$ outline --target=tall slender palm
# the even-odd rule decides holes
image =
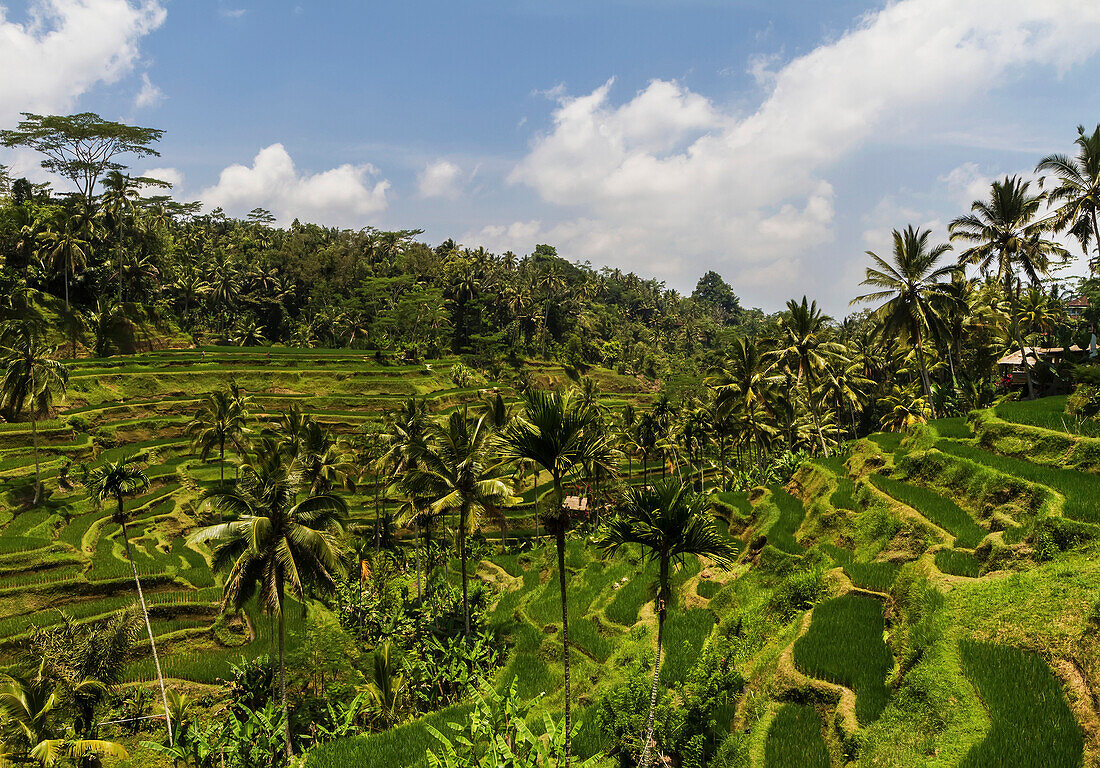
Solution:
[[[838,343],[827,340],[829,318],[817,308],[816,300],[810,303],[805,295],[800,303],[790,299],[787,304],[787,312],[780,323],[782,337],[780,355],[796,374],[795,386],[802,385],[805,390],[822,452],[827,457],[828,453],[823,433],[819,403],[813,395],[813,389],[833,358],[844,349]]]
[[[309,592],[334,590],[337,578],[344,573],[345,554],[340,541],[347,512],[343,498],[329,494],[308,494],[297,502],[303,480],[300,466],[277,451],[266,451],[242,468],[241,479],[233,490],[214,493],[207,498],[210,506],[228,521],[199,530],[190,538],[194,542],[210,542],[213,546],[212,569],[226,574],[223,593],[223,607],[239,611],[257,593],[265,611],[277,618],[280,698],[286,732],[286,751],[288,758],[293,754],[286,691],[285,630],[286,592],[301,601]]]
[[[764,469],[765,451],[763,439],[763,417],[767,410],[771,386],[775,377],[771,374],[767,355],[753,338],[737,337],[728,349],[726,365],[707,379],[708,385],[715,389],[718,412],[723,416],[740,409],[745,415],[758,452],[758,462],[762,473]]]
[[[944,309],[957,301],[950,279],[959,268],[953,264],[940,265],[941,258],[952,249],[949,244],[930,245],[931,230],[921,230],[909,225],[903,232],[894,229],[891,263],[872,252],[867,252],[876,266],[867,268],[862,284],[875,288],[874,292],[856,297],[851,303],[886,301],[874,311],[888,336],[900,336],[916,347],[924,396],[932,404],[932,389],[925,356],[924,341],[930,335],[943,332],[944,324]]]
[[[138,180],[118,170],[112,170],[103,179],[104,192],[103,197],[104,207],[114,223],[117,254],[117,304],[123,304],[124,259],[123,234],[125,223],[134,216],[139,192]]]
[[[55,396],[65,392],[68,380],[68,368],[53,357],[57,349],[47,345],[38,326],[30,321],[9,321],[0,326],[0,367],[4,371],[0,382],[0,405],[11,418],[17,418],[26,405],[32,427],[32,438],[35,463],[35,482],[34,505],[40,501],[42,488],[38,446],[37,420],[49,413]]]
[[[648,717],[640,768],[649,768],[666,616],[671,600],[671,567],[677,563],[683,564],[688,555],[705,556],[720,566],[728,567],[737,559],[737,549],[719,533],[712,518],[706,514],[707,497],[693,491],[690,484],[670,478],[657,484],[652,488],[633,488],[628,491],[615,518],[606,525],[602,533],[602,545],[611,552],[630,544],[638,544],[649,559],[658,564],[658,591],[656,601],[658,621],[657,643]]]
[[[225,478],[225,450],[227,443],[233,446],[239,457],[245,453],[244,438],[246,423],[246,413],[243,409],[241,400],[235,398],[229,393],[219,391],[207,394],[194,418],[187,424],[186,431],[194,447],[200,451],[200,459],[205,460],[216,447],[219,453],[220,482],[224,486]]]
[[[81,236],[75,221],[70,218],[60,230],[49,230],[42,234],[40,238],[44,254],[54,269],[61,269],[64,276],[64,294],[66,309],[70,307],[69,291],[70,277],[85,266],[90,250],[89,242]]]
[[[565,551],[566,535],[571,522],[569,513],[564,504],[563,480],[586,466],[599,468],[611,477],[617,473],[616,455],[610,444],[610,437],[600,427],[600,415],[597,409],[578,398],[574,391],[548,391],[531,389],[525,395],[523,416],[512,420],[501,434],[501,456],[504,461],[532,461],[551,475],[553,497],[543,515],[546,527],[555,536],[563,627],[563,657],[565,692],[564,727],[566,735],[565,746],[565,766],[570,766],[571,732],[571,691]]]
[[[390,433],[387,438],[388,446],[387,454],[391,457],[395,475],[416,473],[418,456],[426,450],[430,420],[427,399],[409,398],[392,420]],[[403,482],[403,476],[399,484],[408,496],[408,502],[399,515],[399,522],[413,525],[415,538],[417,589],[418,602],[421,598],[421,526],[432,515],[426,514],[425,501]]]
[[[493,462],[493,434],[484,416],[473,420],[464,410],[452,412],[442,423],[430,423],[427,434],[433,442],[417,454],[417,467],[406,474],[405,484],[411,496],[433,499],[428,507],[433,515],[457,510],[459,519],[458,543],[461,566],[464,622],[467,637],[471,632],[468,593],[468,572],[466,539],[472,522],[476,516],[494,507],[504,506],[512,502],[511,490],[505,481],[497,476]]]
[[[110,499],[116,504],[113,520],[120,525],[127,559],[130,563],[149,640],[161,692],[170,744],[173,736],[166,691],[148,611],[135,562],[132,556],[128,527],[131,518],[125,508],[125,496],[140,493],[149,487],[149,480],[140,464],[131,456],[125,456],[115,461],[107,461],[90,472],[85,485],[98,504]]]
[[[951,239],[973,244],[959,255],[959,263],[975,265],[985,274],[993,272],[1002,286],[1013,317],[1017,314],[1018,290],[1023,278],[1016,280],[1019,272],[1034,285],[1048,269],[1052,258],[1065,259],[1069,255],[1062,246],[1043,237],[1056,226],[1053,218],[1037,220],[1044,196],[1029,194],[1030,183],[1013,176],[992,183],[989,201],[973,201],[971,214],[956,218],[949,226]],[[1015,334],[1026,376],[1029,396],[1034,397],[1035,391],[1023,335],[1018,326]]]
[[[1037,165],[1036,172],[1053,174],[1057,183],[1047,194],[1048,202],[1055,207],[1053,226],[1055,230],[1067,232],[1077,240],[1087,254],[1090,240],[1097,250],[1097,257],[1090,260],[1090,269],[1094,275],[1100,266],[1100,189],[1100,123],[1091,134],[1086,134],[1084,126],[1078,126],[1078,137],[1075,142],[1078,148],[1077,156],[1073,158],[1063,154],[1054,154],[1044,157]],[[1046,177],[1040,177],[1039,188],[1045,187]]]

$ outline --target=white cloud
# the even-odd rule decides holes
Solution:
[[[224,18],[233,19],[241,19],[248,13],[247,9],[243,8],[238,8],[234,9],[228,8],[222,8],[219,12]]]
[[[686,260],[695,272],[713,266],[747,272],[766,284],[765,297],[775,301],[789,292],[788,277],[822,267],[803,256],[834,238],[834,195],[827,178],[837,163],[871,141],[922,138],[926,132],[974,103],[1013,72],[1041,67],[1061,74],[1100,49],[1100,4],[1090,0],[969,0],[900,0],[862,18],[847,33],[782,66],[764,66],[760,59],[749,66],[768,93],[756,111],[742,116],[672,81],[655,80],[623,103],[612,102],[612,80],[584,96],[560,96],[550,130],[534,139],[528,154],[514,169],[509,180],[532,188],[544,201],[580,210],[575,220],[538,227],[538,236],[551,239],[569,256],[668,274]],[[482,230],[497,248],[529,249],[533,243],[509,241],[510,226]]]
[[[69,112],[79,97],[97,84],[113,84],[132,71],[140,56],[139,44],[144,37],[162,25],[167,15],[161,0],[31,0],[25,24],[8,20],[6,6],[0,5],[0,74],[0,125],[7,127],[17,119],[19,112]]]
[[[390,185],[387,180],[375,180],[380,172],[370,164],[353,165],[347,164],[312,175],[300,173],[283,144],[276,143],[259,151],[250,167],[238,164],[227,167],[221,173],[218,183],[202,192],[200,198],[210,207],[220,206],[230,213],[240,215],[256,207],[268,208],[284,224],[296,218],[324,224],[347,226],[359,225],[387,207],[386,193]]]
[[[165,168],[154,168],[144,171],[141,176],[160,180],[171,184],[173,188],[178,190],[184,182],[184,173],[178,169],[170,167]]]
[[[142,87],[135,98],[134,104],[136,108],[141,108],[154,107],[158,105],[163,101],[164,97],[163,91],[151,81],[148,73],[142,73]]]
[[[450,199],[456,199],[461,193],[460,184],[462,169],[453,163],[444,159],[428,163],[418,176],[419,195],[424,198],[440,197]]]

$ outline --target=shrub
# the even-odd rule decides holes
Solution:
[[[822,572],[818,570],[798,571],[783,579],[769,600],[768,609],[782,622],[788,622],[797,614],[812,607],[826,593]]]

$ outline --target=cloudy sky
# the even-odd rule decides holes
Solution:
[[[13,126],[20,111],[84,111],[167,130],[160,159],[134,168],[172,181],[181,199],[199,199],[238,215],[263,205],[285,223],[295,218],[348,227],[423,228],[432,243],[451,236],[467,245],[529,253],[537,242],[551,243],[567,258],[635,270],[687,291],[707,268],[720,271],[746,303],[772,309],[806,292],[840,315],[858,289],[867,250],[887,251],[890,229],[912,223],[933,227],[939,235],[997,175],[1031,172],[1039,156],[1071,149],[1076,125],[1100,123],[1100,3],[1092,0],[904,0],[886,3],[846,0],[423,0],[383,3],[329,0],[0,0],[0,127]],[[34,158],[7,153],[0,161],[33,176]]]

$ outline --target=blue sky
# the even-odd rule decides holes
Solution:
[[[529,252],[537,242],[550,242],[567,258],[635,270],[688,291],[705,269],[718,269],[747,303],[771,309],[806,292],[840,316],[858,289],[867,249],[887,250],[890,228],[919,223],[945,237],[945,225],[998,175],[1030,172],[1040,155],[1070,150],[1077,123],[1098,123],[1100,5],[1090,0],[899,0],[893,3],[730,0],[598,0],[363,3],[266,0],[0,0],[0,70],[17,75],[0,79],[0,123],[11,124],[20,110],[85,110],[167,130],[160,159],[134,169],[158,171],[177,182],[177,196],[222,205],[233,214],[267,206],[285,223],[296,217],[339,226],[421,227],[433,243],[451,235],[467,245]],[[33,158],[8,153],[0,160],[33,174]]]

